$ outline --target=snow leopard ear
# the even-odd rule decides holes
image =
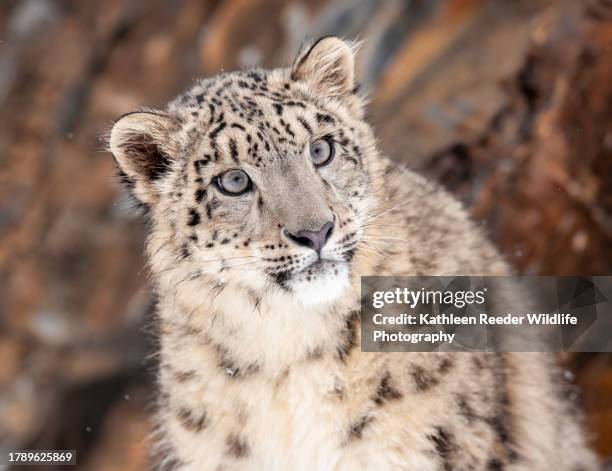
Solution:
[[[125,114],[117,120],[110,132],[109,147],[120,169],[123,179],[138,200],[146,204],[154,203],[158,198],[156,184],[169,170],[173,155],[177,154],[171,138],[172,134],[177,128],[178,123],[176,119],[162,112],[152,111],[142,111]]]
[[[313,86],[322,94],[329,96],[342,96],[353,92],[355,88],[355,54],[356,44],[345,41],[335,37],[330,36],[321,38],[310,47],[303,50],[298,55],[291,69],[291,78],[296,81],[304,81],[309,83]]]

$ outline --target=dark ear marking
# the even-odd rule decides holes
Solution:
[[[178,118],[160,112],[146,111],[139,111],[126,114],[120,117],[114,124],[111,130],[109,141],[109,147],[120,169],[133,183],[133,195],[145,204],[155,201],[158,196],[153,183],[163,177],[170,169],[173,157],[178,151],[178,146],[172,139],[173,132],[177,129],[180,122]]]
[[[290,77],[293,81],[306,83],[310,85],[315,92],[330,97],[337,97],[349,95],[354,87],[355,63],[353,44],[332,36],[328,36],[319,39],[304,53],[298,56],[291,69]]]
[[[331,35],[327,35],[329,36],[324,36],[315,41],[305,53],[299,57],[292,71],[291,76],[291,80],[297,80],[296,72],[306,61],[310,55],[313,50],[323,41],[329,38],[335,38]]]
[[[168,156],[153,139],[146,135],[143,135],[141,143],[135,143],[133,148],[135,157],[146,155],[148,158],[142,161],[141,165],[146,176],[149,180],[154,181],[159,179],[168,172],[170,164],[170,159]]]

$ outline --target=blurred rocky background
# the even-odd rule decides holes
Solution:
[[[101,138],[114,118],[143,104],[160,107],[199,77],[238,67],[279,65],[289,60],[305,37],[333,34],[365,40],[359,66],[364,88],[372,97],[370,116],[386,152],[394,159],[441,182],[465,202],[520,272],[539,274],[612,274],[612,0],[128,0],[0,0],[0,448],[77,449],[79,470],[145,470],[154,366],[149,324],[152,302],[147,290],[147,271],[141,258],[145,227],[129,207],[115,178],[113,162]],[[606,354],[566,355],[567,374],[578,383],[594,445],[602,457],[612,456],[612,359]]]

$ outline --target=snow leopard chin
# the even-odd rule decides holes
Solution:
[[[285,283],[291,295],[301,304],[305,306],[323,305],[332,303],[341,297],[350,286],[349,268],[345,263],[325,261],[318,264],[310,273],[306,272],[298,273]]]

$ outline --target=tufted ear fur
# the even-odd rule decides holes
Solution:
[[[291,70],[291,79],[298,81],[304,81],[309,83],[320,93],[327,96],[342,96],[351,93],[355,87],[355,59],[354,54],[355,44],[347,42],[335,37],[322,37],[310,47],[302,51],[295,60]]]
[[[172,156],[177,154],[171,136],[178,124],[176,119],[162,112],[152,111],[141,111],[127,114],[119,118],[115,123],[111,131],[109,141],[109,147],[126,181],[131,188],[135,197],[146,205],[154,202],[159,198],[154,184],[167,173],[171,164]]]

